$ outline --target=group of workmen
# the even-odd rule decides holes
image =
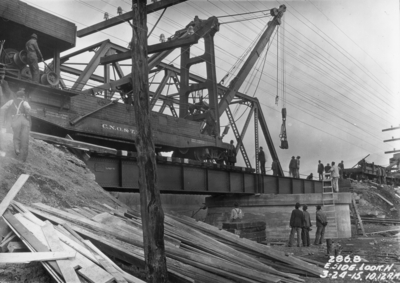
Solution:
[[[25,162],[27,158],[29,149],[29,138],[31,123],[30,114],[31,108],[27,100],[24,88],[19,88],[16,93],[13,92],[5,79],[6,75],[6,65],[0,63],[0,144],[0,151],[2,151],[2,141],[1,137],[6,131],[6,124],[9,122],[13,131],[13,141],[14,151],[17,159]],[[30,38],[26,43],[25,47],[27,52],[27,58],[33,82],[39,83],[40,76],[38,63],[44,59],[37,44],[37,34],[32,34]]]
[[[291,247],[294,243],[294,237],[297,233],[297,247],[303,246],[306,247],[310,247],[310,238],[309,234],[311,230],[312,224],[310,215],[308,211],[307,212],[308,206],[303,204],[301,211],[300,208],[301,207],[300,203],[295,203],[295,208],[292,212],[290,220],[290,225],[291,229],[288,246]],[[320,205],[316,205],[316,225],[317,229],[316,231],[314,245],[321,245],[323,241],[325,232],[325,228],[328,224],[326,216],[322,210]]]
[[[298,157],[296,159],[295,156],[292,156],[292,159],[290,160],[289,167],[289,177],[296,178],[300,178],[300,172],[299,174],[300,164],[300,156],[296,156]]]

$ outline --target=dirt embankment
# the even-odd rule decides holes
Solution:
[[[99,206],[104,203],[116,208],[118,201],[113,198],[98,185],[94,180],[94,176],[81,160],[78,159],[63,147],[55,146],[42,141],[31,139],[28,159],[26,163],[22,163],[14,158],[12,139],[12,134],[3,134],[2,139],[2,148],[6,153],[6,157],[0,157],[0,200],[3,199],[17,179],[22,174],[28,174],[31,176],[14,199],[27,205],[37,202],[41,202],[54,207],[65,208],[70,208],[74,206]],[[0,264],[0,282],[11,283],[41,283],[52,282],[50,277],[40,263],[32,263],[28,264]]]
[[[56,207],[70,208],[74,206],[87,206],[88,204],[99,205],[99,203],[106,203],[114,206],[115,202],[111,199],[110,195],[101,188],[94,180],[94,176],[83,162],[70,153],[63,147],[55,146],[42,141],[31,139],[28,159],[26,163],[22,163],[14,158],[12,139],[12,134],[4,134],[2,140],[2,145],[3,149],[6,153],[6,157],[0,157],[0,199],[4,198],[10,188],[21,174],[28,174],[31,176],[18,194],[15,200],[28,204],[36,202],[41,202]]]

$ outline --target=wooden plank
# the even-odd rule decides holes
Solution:
[[[2,240],[1,243],[6,240],[14,234],[13,231],[9,230],[11,231],[6,235],[5,236]]]
[[[195,36],[190,36],[180,39],[178,39],[148,46],[148,54],[158,53],[161,52],[181,47],[198,43],[199,39],[199,37]],[[129,59],[131,59],[131,51],[121,53],[107,56],[101,58],[100,60],[100,64],[109,64]]]
[[[43,252],[35,253],[28,252],[24,253],[13,253],[11,254],[9,253],[5,255],[4,254],[0,254],[0,263],[23,263],[35,261],[39,261],[60,260],[67,259],[75,257],[76,253],[66,252]]]
[[[11,230],[2,218],[0,218],[0,240],[3,236],[4,238],[2,239],[5,239],[5,236],[11,232]]]
[[[358,224],[359,224],[362,231],[363,236],[367,236],[366,235],[363,224],[362,220],[359,214],[357,206],[354,198],[352,196],[352,204],[354,211],[355,212]],[[356,231],[358,228],[359,227],[356,227]],[[357,226],[357,223],[356,224]]]
[[[33,251],[42,252],[49,252],[49,248],[41,242],[39,240],[34,234],[30,231],[14,216],[10,213],[6,211],[3,216],[5,220],[7,220],[15,231],[17,232],[21,240],[22,240],[26,243],[24,244],[28,244],[35,250]],[[56,262],[54,261],[48,261],[48,263],[58,274],[62,274]]]
[[[49,246],[53,252],[62,252],[65,250],[64,249],[61,243],[56,234],[56,232],[53,227],[50,223],[46,223],[42,228],[43,233],[46,239]],[[78,276],[72,266],[70,261],[68,260],[56,260],[57,263],[66,282],[76,283],[80,283]]]
[[[117,150],[116,149],[100,146],[93,144],[71,140],[50,135],[43,134],[35,132],[30,132],[30,134],[33,138],[50,142],[63,145],[68,147],[77,148],[77,149],[91,151],[116,155],[117,154]]]
[[[394,206],[394,204],[389,201],[385,198],[379,194],[374,192],[374,194],[378,196],[387,203],[391,206]]]
[[[391,230],[377,231],[378,232],[365,233],[368,235],[378,234],[391,232],[395,232],[399,231],[400,233],[400,229],[393,229]]]
[[[91,283],[109,283],[113,281],[114,281],[114,277],[109,274],[109,276],[105,277],[102,275],[96,272],[96,271],[89,267],[87,269],[86,267],[78,270],[77,272],[88,281]]]
[[[112,266],[115,270],[122,274],[123,277],[130,282],[137,283],[146,283],[140,279],[133,276],[125,272],[118,266],[113,262],[100,250],[88,240],[84,240],[84,243],[89,247],[96,253]],[[118,278],[116,277],[115,277],[116,279]]]
[[[25,183],[29,177],[29,175],[23,174],[17,179],[17,180],[7,194],[0,204],[0,216],[2,216],[14,198]]]
[[[133,12],[131,11],[121,15],[88,27],[82,29],[77,32],[77,37],[83,37],[94,33],[100,31],[127,21],[131,20],[133,16]],[[164,9],[173,5],[179,4],[188,0],[163,0],[150,4],[146,6],[147,13],[151,13],[160,10]]]

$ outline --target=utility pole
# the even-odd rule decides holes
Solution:
[[[142,224],[146,271],[146,279],[147,283],[167,283],[168,279],[165,253],[164,238],[164,214],[162,209],[159,190],[156,186],[156,181],[157,175],[155,153],[152,136],[149,94],[148,76],[147,53],[147,21],[146,0],[132,0],[133,20],[132,27],[133,33],[131,45],[132,69],[132,79],[134,103],[134,112],[136,124],[138,131],[135,142],[138,155],[137,160],[139,171],[139,183]]]

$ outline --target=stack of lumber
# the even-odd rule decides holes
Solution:
[[[115,209],[106,205],[91,207],[80,207],[61,210],[38,202],[29,206],[12,200],[25,181],[17,182],[18,190],[12,188],[0,205],[0,211],[3,221],[31,252],[9,254],[5,257],[0,255],[0,262],[17,262],[40,261],[57,282],[125,283],[129,282],[140,283],[145,282],[126,272],[133,273],[139,277],[146,277],[143,273],[137,274],[136,270],[144,270],[145,263],[143,245],[143,234],[139,212],[119,208]],[[265,282],[305,282],[300,276],[317,277],[323,273],[323,269],[293,256],[289,256],[268,246],[262,245],[255,242],[190,218],[172,213],[165,215],[165,233],[164,237],[169,281],[176,283],[198,282],[202,283],[217,282],[242,282],[246,283]],[[113,261],[108,256],[112,257]]]
[[[299,275],[314,277],[319,277],[323,270],[316,266],[294,257],[287,256],[283,253],[272,248],[246,239],[241,239],[236,235],[201,222],[197,222],[191,218],[174,214],[165,214],[165,244],[170,282],[293,282],[305,282]],[[62,226],[68,226],[81,237],[92,241],[95,246],[103,252],[113,257],[143,269],[144,265],[143,237],[140,216],[137,212],[121,209],[114,209],[105,205],[101,214],[98,208],[78,208],[62,210],[51,207],[41,203],[35,203],[30,207],[14,202],[13,206],[21,211],[23,216],[33,214],[40,218]]]
[[[239,236],[240,238],[244,238],[258,242],[258,243],[263,242],[266,240],[266,222],[260,221],[247,222],[243,221],[244,222],[227,222],[222,224],[222,229],[235,234]]]

